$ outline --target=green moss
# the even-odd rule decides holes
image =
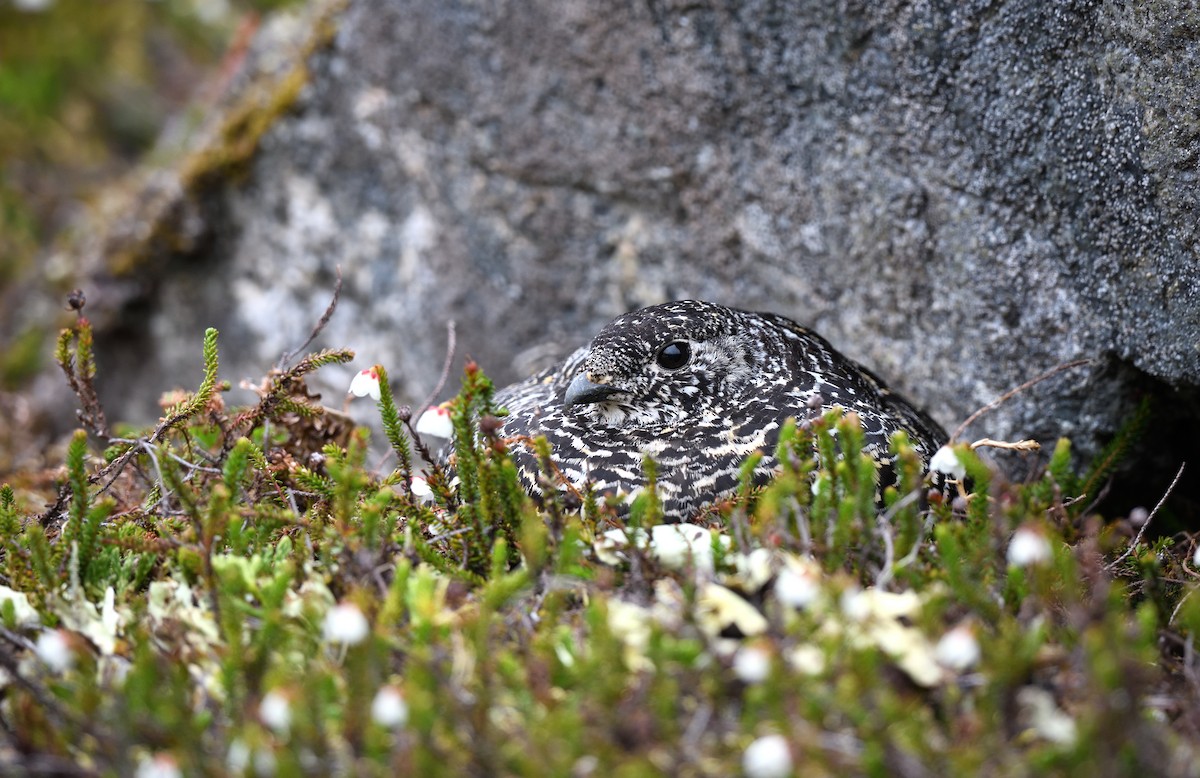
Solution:
[[[0,166],[0,187],[6,215],[0,222],[0,264],[11,262],[12,209],[20,213],[21,233],[29,240],[15,256],[32,256],[34,246],[47,243],[58,226],[54,212],[65,198],[77,198],[99,179],[128,168],[129,162],[148,148],[179,96],[158,58],[166,45],[170,47],[173,69],[190,68],[200,71],[214,64],[231,31],[225,25],[202,22],[184,0],[147,3],[140,0],[113,0],[99,4],[84,0],[58,0],[39,12],[20,11],[10,3],[0,4]]]
[[[36,374],[42,368],[46,333],[34,326],[25,330],[11,341],[6,344],[3,352],[0,356],[0,386],[9,389],[17,387]]]
[[[330,42],[336,30],[335,20],[342,3],[331,3],[315,25],[307,41],[297,52],[295,64],[281,76],[266,76],[244,88],[232,105],[225,109],[219,128],[210,141],[172,165],[178,174],[184,198],[193,201],[203,200],[214,188],[234,181],[247,171],[264,134],[290,110],[309,78],[307,60],[315,52]],[[186,251],[190,240],[180,232],[179,218],[180,210],[175,202],[161,199],[175,195],[157,195],[140,205],[141,214],[151,225],[137,240],[112,247],[107,258],[108,265],[115,274],[129,274],[164,252]]]
[[[302,3],[306,0],[260,0],[237,4],[217,19],[201,17],[193,0],[105,0],[57,0],[42,11],[28,12],[0,2],[0,195],[0,288],[28,269],[39,247],[71,237],[58,234],[64,200],[89,199],[100,180],[108,197],[119,197],[122,187],[128,192],[118,217],[141,218],[152,226],[131,244],[113,239],[111,265],[128,273],[143,260],[187,246],[176,223],[179,213],[170,200],[139,189],[138,174],[128,184],[113,183],[129,173],[155,142],[167,117],[184,111],[183,101],[195,97],[179,87],[180,78],[199,84],[236,53],[226,50],[238,34],[253,30],[259,13]],[[228,111],[222,128],[208,146],[175,161],[187,198],[198,199],[219,180],[238,175],[255,151],[263,132],[289,108],[307,77],[302,61],[330,38],[338,2],[327,2],[294,68],[282,76],[253,84]],[[112,217],[100,217],[98,229],[106,229]]]

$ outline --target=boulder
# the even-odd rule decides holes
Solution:
[[[1069,435],[1085,458],[1096,454],[1145,396],[1157,404],[1140,501],[1157,500],[1200,429],[1195,390],[1200,383],[1200,159],[1200,17],[1190,3],[1002,2],[784,2],[603,4],[579,0],[497,2],[351,0],[334,19],[337,32],[302,53],[305,81],[238,170],[196,189],[180,186],[167,218],[188,241],[162,241],[120,269],[100,250],[86,263],[92,288],[122,290],[104,297],[123,338],[102,338],[102,388],[127,418],[154,414],[153,399],[164,386],[196,384],[203,327],[222,329],[224,377],[256,376],[305,337],[327,303],[337,267],[346,281],[339,310],[318,343],[357,349],[358,365],[324,373],[335,405],[354,370],[378,361],[388,366],[400,396],[417,402],[435,386],[444,359],[447,321],[457,323],[458,363],[468,354],[500,383],[516,379],[586,341],[605,321],[629,309],[685,296],[782,313],[814,328],[953,428],[975,409],[1037,374],[1074,359],[1093,360],[1028,389],[976,423],[964,436],[1043,440]]]

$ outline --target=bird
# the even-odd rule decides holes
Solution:
[[[656,463],[656,484],[664,522],[687,522],[715,503],[736,493],[742,464],[756,451],[764,454],[753,474],[755,484],[766,484],[780,467],[774,456],[780,432],[789,416],[803,422],[836,405],[859,414],[865,433],[865,453],[888,465],[889,438],[895,431],[905,430],[924,467],[948,436],[933,418],[893,391],[872,372],[834,349],[826,339],[784,316],[738,309],[700,300],[678,300],[640,309],[614,318],[589,341],[559,363],[496,392],[493,402],[508,413],[501,416],[503,436],[517,442],[509,447],[521,484],[532,497],[542,498],[541,468],[531,440],[544,435],[560,478],[577,491],[589,486],[598,494],[636,495],[646,487],[645,457]],[[619,502],[617,514],[628,513],[629,499]]]

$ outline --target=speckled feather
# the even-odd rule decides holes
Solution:
[[[885,463],[890,435],[905,429],[925,464],[947,436],[934,420],[888,389],[876,376],[832,348],[823,338],[780,315],[748,312],[701,301],[676,301],[623,314],[601,330],[591,342],[552,368],[498,391],[495,402],[509,410],[502,429],[505,436],[546,436],[559,469],[579,489],[589,482],[601,493],[616,491],[632,493],[644,486],[643,459],[647,454],[657,462],[659,491],[667,521],[687,520],[707,505],[735,491],[740,465],[756,450],[765,454],[754,476],[764,483],[778,466],[772,455],[782,426],[787,417],[809,418],[836,404],[858,413],[865,428],[867,451]],[[539,494],[537,458],[520,442],[511,448],[523,486],[533,495]],[[613,393],[603,399],[563,405],[572,381],[581,376]],[[691,358],[679,369],[665,369],[655,360],[660,350],[669,344],[685,343]]]

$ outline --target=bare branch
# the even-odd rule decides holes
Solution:
[[[1005,450],[1024,451],[1035,451],[1040,450],[1041,446],[1037,441],[1027,439],[1014,442],[1000,441],[987,438],[982,438],[970,444],[970,448],[974,450],[981,447],[991,447]]]
[[[968,426],[986,413],[999,407],[1013,397],[1037,384],[1054,376],[1061,372],[1085,365],[1092,364],[1093,360],[1089,359],[1082,359],[1060,364],[1038,376],[1005,393],[973,413],[953,431],[950,437],[951,442],[955,441],[965,430]]]
[[[340,298],[343,282],[340,265],[335,267],[336,278],[335,286],[331,300],[319,321],[314,327],[306,340],[297,348],[289,352],[284,352],[276,368],[283,371],[291,360],[298,354],[307,349],[327,325],[335,311]]]
[[[417,407],[417,416],[424,412],[433,402],[442,390],[448,380],[449,374],[453,364],[453,358],[456,346],[456,323],[452,320],[447,323],[447,343],[446,354],[442,370],[439,379],[434,388],[424,400]]]
[[[1105,566],[1105,570],[1109,572],[1113,570],[1130,555],[1139,544],[1146,530],[1155,515],[1161,508],[1178,483],[1186,467],[1186,462],[1181,465],[1174,478],[1161,498],[1142,524],[1134,538],[1124,553],[1114,561]]]

